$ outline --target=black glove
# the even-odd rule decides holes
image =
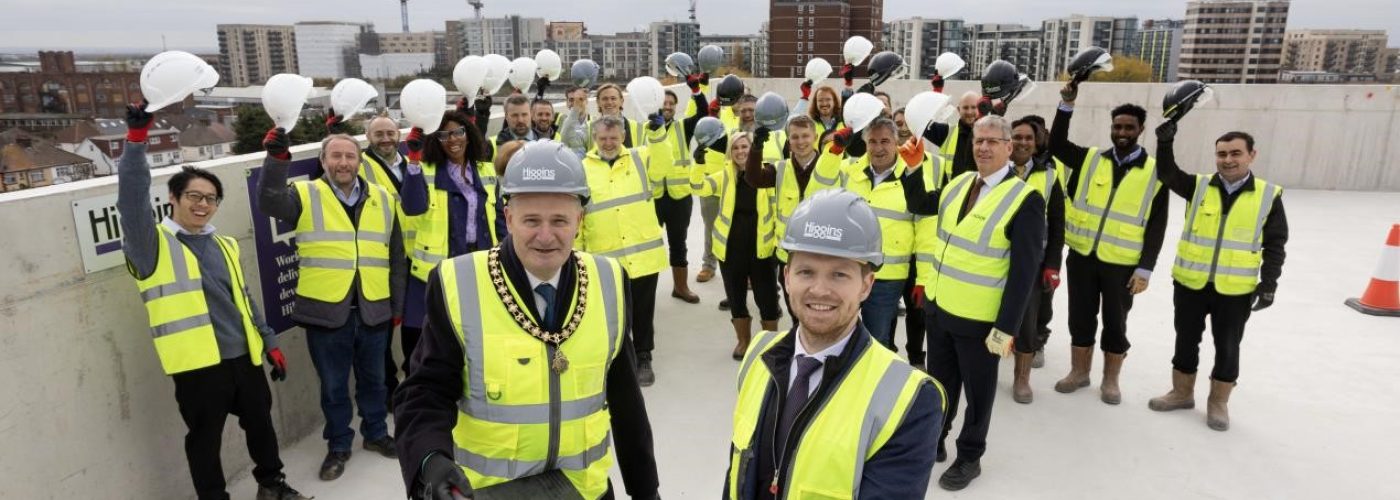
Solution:
[[[423,487],[421,499],[430,500],[453,500],[457,498],[472,498],[473,490],[466,476],[454,461],[439,453],[432,453],[423,463],[419,476],[419,481]]]
[[[705,160],[707,148],[702,146],[696,148],[692,155],[694,160],[696,164],[704,165],[706,163]]]
[[[945,84],[944,78],[936,71],[934,71],[930,79],[930,83],[934,91],[938,93],[942,93],[944,88]]]
[[[146,106],[146,102],[142,102],[138,105],[130,103],[127,107],[126,121],[128,129],[126,138],[128,142],[137,143],[141,143],[146,141],[150,127],[153,121],[153,115],[145,110]]]
[[[1253,295],[1253,304],[1251,308],[1252,311],[1259,311],[1269,307],[1274,303],[1275,297],[1275,287],[1260,284],[1256,289]]]
[[[262,142],[263,148],[269,156],[285,161],[290,159],[289,149],[291,144],[285,129],[279,127],[275,127],[267,132]]]
[[[491,96],[485,96],[476,100],[472,108],[475,113],[475,119],[474,124],[479,125],[478,129],[484,128],[489,121],[490,117],[490,111],[493,101]]]
[[[756,128],[753,134],[753,142],[752,149],[757,150],[761,150],[764,144],[769,137],[770,133],[767,127],[760,126]]]
[[[535,83],[537,89],[536,96],[539,99],[543,99],[546,91],[550,83],[549,77],[540,76]]]
[[[333,109],[328,108],[328,114],[325,121],[325,125],[329,134],[343,133],[344,129],[344,118],[336,113]]]
[[[664,116],[659,112],[649,115],[648,119],[647,128],[653,131],[658,130],[663,127],[665,123]]]
[[[471,103],[466,97],[462,97],[457,101],[456,105],[455,110],[460,113],[465,113],[470,115],[469,111],[471,108]]]
[[[709,76],[707,72],[702,72],[699,77],[699,81],[700,85],[705,86],[709,86]]]
[[[1159,142],[1173,142],[1175,135],[1177,132],[1177,125],[1175,120],[1169,120],[1159,125],[1156,129],[1156,136]]]
[[[872,82],[867,82],[858,88],[857,93],[874,94],[876,87]]]
[[[1070,82],[1061,88],[1060,93],[1063,101],[1068,103],[1073,102],[1077,99],[1078,88],[1079,84],[1076,82]]]

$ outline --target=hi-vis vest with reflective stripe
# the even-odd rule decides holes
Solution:
[[[451,323],[465,355],[464,391],[458,403],[457,420],[452,432],[455,449],[454,457],[474,487],[480,488],[560,469],[584,498],[595,499],[605,494],[612,459],[609,450],[611,422],[606,402],[606,376],[620,349],[625,316],[621,268],[613,260],[579,253],[578,265],[586,266],[590,277],[585,314],[576,332],[559,346],[570,363],[568,369],[558,375],[549,367],[556,348],[543,342],[521,329],[500,299],[502,293],[512,294],[518,304],[534,300],[533,290],[516,291],[508,281],[500,286],[493,284],[488,270],[488,252],[482,251],[444,261],[439,272]],[[570,303],[558,303],[560,317],[569,318],[582,301],[576,295]],[[528,308],[520,312],[530,318]]]
[[[159,246],[155,270],[147,277],[136,281],[148,314],[154,344],[164,372],[169,375],[217,365],[222,361],[203,288],[198,259],[177,237],[173,232],[162,224],[156,224]],[[244,277],[240,262],[237,242],[229,237],[211,236],[219,246],[229,273],[234,302],[241,314],[252,362],[256,366],[261,366],[263,341],[252,319],[251,309],[242,285]],[[135,276],[135,270],[128,263],[128,272]]]
[[[1214,283],[1216,291],[1223,295],[1244,295],[1252,293],[1257,288],[1259,271],[1262,264],[1262,230],[1275,201],[1281,194],[1283,188],[1255,177],[1251,179],[1253,189],[1241,191],[1228,213],[1223,213],[1222,190],[1209,186],[1211,176],[1198,174],[1194,197],[1186,212],[1186,218],[1172,274],[1176,281],[1193,290],[1201,290],[1209,283]]]
[[[926,293],[932,290],[934,273],[933,264],[933,256],[936,248],[938,215],[914,215],[914,268],[916,285],[925,287]],[[947,181],[951,170],[951,161],[945,159],[939,154],[925,153],[920,172],[927,193],[933,193],[943,188]]]
[[[821,119],[813,119],[815,126],[815,136],[818,140],[828,130],[839,130],[845,126],[842,120],[835,120],[831,127],[826,127]],[[819,148],[818,141],[814,141],[814,149]]]
[[[390,241],[395,215],[392,199],[383,188],[360,179],[364,201],[357,225],[352,222],[325,177],[312,181],[299,181],[294,184],[302,209],[296,225],[297,252],[300,260],[297,295],[324,302],[339,303],[350,292],[357,273],[364,298],[373,302],[389,298]]]
[[[950,127],[949,133],[940,147],[940,153],[947,162],[951,165],[955,158],[961,127],[959,122],[955,122]]]
[[[815,168],[810,183],[816,185],[815,189],[809,184],[809,192],[814,193],[823,189],[842,187],[864,198],[877,216],[880,222],[884,263],[874,276],[879,280],[903,280],[908,278],[914,247],[914,215],[908,211],[901,180],[906,169],[903,158],[897,158],[891,174],[882,182],[872,188],[870,178],[865,171],[869,166],[868,156],[842,160],[839,155],[823,152]]]
[[[410,217],[410,227],[415,227],[413,241],[407,253],[410,259],[410,273],[417,279],[426,282],[431,271],[443,260],[449,257],[450,214],[449,192],[436,186],[435,181],[439,169],[432,163],[421,163],[421,167],[428,192],[428,208],[425,213]],[[495,202],[496,177],[493,164],[486,162],[477,162],[477,175],[486,192],[486,199],[480,201],[485,214],[492,245],[499,243],[495,228],[496,219]],[[451,175],[443,169],[440,175]],[[484,247],[484,242],[477,242]]]
[[[797,178],[795,159],[787,158],[779,160],[773,167],[775,172],[774,192],[771,197],[773,206],[770,210],[776,215],[774,230],[775,237],[780,240],[784,237],[788,221],[798,204],[807,197],[807,192],[803,192]],[[781,261],[785,262],[789,259],[786,250],[779,247],[775,251]],[[807,191],[812,193],[813,185],[809,181]],[[811,168],[815,169],[815,162]]]
[[[1005,235],[1005,229],[1022,203],[1034,190],[1013,175],[1009,175],[978,200],[976,205],[959,221],[958,216],[973,184],[978,177],[978,172],[967,172],[952,180],[940,199],[937,238],[934,246],[932,265],[932,290],[924,290],[943,310],[958,317],[985,322],[995,322],[1010,267],[1010,241]]]
[[[410,227],[408,218],[402,212],[402,198],[398,188],[394,186],[392,174],[388,170],[372,157],[368,151],[362,151],[359,171],[359,175],[369,183],[383,187],[393,200],[396,214],[400,221],[400,225],[403,235],[402,240],[406,255],[414,245],[412,239],[416,232],[416,228]]]
[[[653,186],[653,198],[659,198],[665,196],[678,200],[691,196],[692,190],[689,177],[690,167],[694,162],[689,146],[689,138],[685,135],[684,123],[678,119],[668,125],[666,134],[665,145],[666,156],[670,161],[671,167],[666,175],[664,185]],[[656,160],[662,161],[661,157]]]
[[[634,148],[623,151],[612,165],[601,159],[596,150],[586,155],[583,162],[590,191],[590,201],[586,207],[581,236],[577,241],[582,250],[618,260],[631,278],[635,279],[658,273],[667,266],[668,260],[652,199],[652,185],[645,152]]]
[[[701,164],[697,163],[693,164],[692,168],[698,169],[706,177],[722,172],[729,164],[727,156],[723,153],[707,147],[705,150],[705,163]],[[720,193],[719,189],[714,189],[707,194],[703,194],[695,191],[693,184],[691,187],[693,194],[700,197],[718,197]],[[689,172],[688,173],[687,182],[690,183]]]
[[[858,499],[864,464],[883,447],[903,421],[922,384],[929,383],[937,386],[946,408],[946,398],[941,387],[926,374],[913,368],[878,343],[872,342],[850,365],[840,383],[819,407],[802,434],[789,437],[798,441],[778,488],[778,499]],[[738,396],[734,413],[731,458],[726,489],[730,499],[742,499],[757,488],[770,487],[743,483],[751,468],[758,466],[756,441],[765,398],[776,384],[760,357],[788,333],[764,331],[759,333],[743,360],[738,377]]]
[[[1046,201],[1046,211],[1049,212],[1049,206],[1050,194],[1056,184],[1059,184],[1063,190],[1065,179],[1065,168],[1063,164],[1057,160],[1053,160],[1053,168],[1034,170],[1029,171],[1028,175],[1022,176],[1018,176],[1031,187],[1041,194],[1042,198]]]
[[[1144,244],[1146,223],[1150,215],[1152,201],[1161,187],[1158,177],[1155,158],[1149,156],[1142,167],[1130,167],[1120,182],[1115,185],[1111,161],[1106,161],[1095,147],[1088,151],[1074,196],[1066,208],[1066,243],[1075,252],[1084,256],[1096,256],[1103,262],[1119,265],[1138,265]]]
[[[705,176],[700,168],[691,169],[692,188],[698,195],[705,196],[720,195],[720,211],[715,220],[711,234],[713,255],[720,261],[726,261],[728,239],[733,222],[737,192],[737,183],[744,182],[740,168],[727,160],[722,171]],[[772,210],[773,202],[773,188],[756,189],[755,205],[757,214],[756,256],[761,259],[771,257],[777,245],[774,232],[775,218]]]

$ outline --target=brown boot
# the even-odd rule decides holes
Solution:
[[[696,281],[699,283],[704,283],[709,281],[714,278],[715,273],[714,269],[710,268],[704,268],[697,274]]]
[[[1070,373],[1055,384],[1055,391],[1062,393],[1073,393],[1078,389],[1090,385],[1089,372],[1091,368],[1093,355],[1093,346],[1089,347],[1072,347],[1071,351],[1072,357],[1072,365]]]
[[[1030,404],[1033,400],[1033,393],[1029,383],[1029,379],[1033,360],[1036,355],[1035,353],[1025,353],[1015,352],[1015,358],[1013,392],[1013,400],[1018,403],[1025,404]]]
[[[742,360],[748,349],[752,334],[751,329],[752,318],[737,318],[731,320],[735,330],[737,342],[732,354],[732,358],[737,361]]]
[[[778,331],[779,326],[778,324],[778,320],[761,320],[760,322],[762,330],[767,331]]]
[[[1152,398],[1149,402],[1149,409],[1161,412],[1194,408],[1194,385],[1197,375],[1193,373],[1187,374],[1173,369],[1172,374],[1172,389],[1163,396]]]
[[[687,281],[687,269],[684,267],[672,267],[673,283],[673,291],[671,296],[691,304],[696,304],[700,302],[699,297],[689,289]]]
[[[1207,423],[1210,428],[1217,431],[1225,431],[1229,429],[1228,401],[1231,393],[1236,384],[1232,382],[1223,382],[1211,378],[1210,385],[1210,392],[1208,397],[1207,414]]]
[[[1121,403],[1121,391],[1119,385],[1119,377],[1122,365],[1126,357],[1126,353],[1118,354],[1104,352],[1104,362],[1103,377],[1101,385],[1101,399],[1105,404],[1116,405]]]

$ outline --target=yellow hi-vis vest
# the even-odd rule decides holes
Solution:
[[[664,180],[664,184],[658,182],[653,188],[653,198],[660,198],[665,195],[676,201],[691,196],[692,190],[689,175],[691,166],[694,162],[689,147],[689,138],[685,135],[684,124],[678,119],[669,124],[666,130],[664,153],[652,159],[656,162],[667,162],[671,165]]]
[[[826,127],[822,120],[818,118],[814,118],[813,121],[815,125],[815,138],[817,139],[814,143],[814,149],[820,147],[818,143],[822,135],[828,130],[839,130],[845,126],[842,120],[835,120],[832,127]]]
[[[691,181],[694,192],[702,196],[720,195],[720,211],[715,220],[711,235],[713,255],[720,261],[726,261],[728,238],[732,226],[737,194],[737,183],[743,182],[741,168],[726,160],[726,165],[721,171],[706,176],[700,168],[691,168]],[[771,257],[777,246],[774,232],[775,218],[772,210],[773,202],[773,188],[756,189],[755,205],[757,213],[756,256],[760,259]]]
[[[296,240],[300,268],[296,295],[324,302],[339,303],[350,291],[357,275],[366,300],[377,301],[389,298],[390,250],[391,232],[394,228],[395,212],[392,199],[383,188],[360,180],[364,202],[357,224],[352,222],[326,179],[322,178],[314,181],[299,181],[293,184],[299,197],[302,209],[296,225]]]
[[[1086,157],[1075,195],[1066,208],[1066,242],[1073,251],[1084,256],[1096,256],[1102,262],[1119,265],[1138,265],[1144,244],[1146,223],[1149,218],[1153,199],[1162,186],[1158,178],[1155,158],[1149,157],[1142,168],[1128,168],[1122,180],[1115,185],[1112,165],[1102,165],[1104,158],[1096,148],[1090,148]]]
[[[426,282],[431,271],[443,260],[449,257],[450,214],[448,191],[437,188],[435,181],[439,167],[427,162],[420,164],[427,187],[429,207],[425,213],[409,217],[411,226],[415,228],[413,242],[406,253],[410,259],[410,273],[419,280]],[[486,199],[481,201],[481,205],[486,214],[487,231],[491,236],[491,245],[499,244],[499,236],[495,232],[496,218],[495,202],[496,178],[493,164],[488,162],[477,162],[477,175],[486,193]],[[444,170],[441,175],[451,175]],[[483,247],[485,242],[479,242]]]
[[[222,361],[203,288],[198,258],[177,237],[175,233],[162,224],[156,224],[160,242],[155,270],[145,278],[137,278],[137,286],[147,311],[154,344],[165,374],[171,375],[216,365]],[[241,314],[251,359],[255,367],[262,364],[262,338],[252,319],[251,308],[244,291],[244,275],[239,259],[239,246],[233,238],[215,235],[211,237],[219,246],[229,273],[234,302]],[[128,263],[127,271],[136,278],[136,270]]]
[[[372,157],[368,151],[362,151],[358,175],[365,179],[369,183],[383,187],[393,200],[396,214],[400,221],[401,230],[403,234],[402,240],[406,255],[413,246],[413,237],[416,233],[416,229],[409,226],[407,217],[402,212],[402,199],[400,191],[394,184],[392,174],[388,170]]]
[[[934,273],[933,256],[936,248],[938,221],[939,215],[914,215],[914,261],[915,285],[925,287],[926,293],[932,290]],[[945,159],[939,154],[925,153],[920,172],[927,193],[934,193],[943,188],[947,181],[951,170],[951,161]]]
[[[585,216],[580,237],[576,242],[582,250],[618,260],[631,278],[635,279],[655,274],[668,266],[668,260],[662,237],[662,231],[657,219],[652,198],[652,183],[661,179],[648,177],[653,174],[648,167],[648,153],[638,148],[623,151],[611,166],[593,150],[582,159],[590,192],[590,202],[585,208]]]
[[[932,384],[938,388],[945,411],[947,399],[942,387],[925,373],[914,369],[876,341],[872,343],[851,363],[847,373],[814,415],[804,432],[788,437],[798,441],[778,489],[778,499],[858,499],[864,464],[882,448],[901,424],[922,384]],[[757,466],[757,439],[765,396],[776,383],[760,357],[788,333],[762,331],[756,337],[742,362],[738,377],[738,395],[734,413],[731,458],[726,489],[730,499],[745,498],[745,492],[770,486],[743,484],[750,468]]]
[[[1057,160],[1053,160],[1053,168],[1029,171],[1027,175],[1023,176],[1018,176],[1031,187],[1041,194],[1046,203],[1046,210],[1048,215],[1050,195],[1055,185],[1059,184],[1063,191],[1065,180],[1065,168],[1063,164]]]
[[[950,127],[949,133],[940,147],[940,153],[945,161],[951,166],[956,154],[957,147],[960,134],[960,122],[955,122]]]
[[[700,170],[703,176],[706,177],[720,173],[729,165],[729,160],[725,154],[706,147],[705,150],[705,163],[701,164],[697,163],[693,163],[691,168]],[[692,193],[696,196],[704,198],[718,197],[721,191],[717,189],[707,192],[710,194],[702,194],[695,191],[694,186],[691,186]],[[689,184],[689,170],[688,172],[687,181]]]
[[[1259,271],[1262,264],[1262,230],[1275,201],[1282,194],[1282,187],[1254,177],[1252,179],[1253,189],[1240,192],[1228,214],[1223,213],[1222,190],[1209,186],[1211,176],[1198,174],[1194,197],[1186,212],[1186,218],[1172,274],[1176,281],[1193,290],[1201,290],[1209,283],[1214,283],[1216,291],[1221,294],[1234,296],[1250,294],[1257,288]]]
[[[842,187],[864,198],[878,217],[880,224],[884,262],[875,275],[876,280],[904,280],[908,278],[914,247],[914,215],[908,211],[901,180],[906,169],[903,158],[897,158],[891,175],[874,187],[865,171],[869,166],[868,156],[843,160],[828,151],[823,153],[816,166],[809,184],[809,192],[814,193],[824,189]],[[839,173],[833,172],[839,164]]]
[[[772,205],[771,211],[776,215],[774,233],[776,240],[781,240],[785,235],[788,221],[798,204],[807,197],[807,193],[813,191],[813,184],[809,181],[806,193],[802,190],[797,178],[795,160],[788,158],[779,160],[773,167],[775,172],[774,192],[771,197]],[[785,263],[788,259],[788,253],[778,246],[775,251],[779,259]],[[815,169],[815,162],[811,168]]]
[[[579,253],[577,265],[585,266],[590,277],[584,315],[576,332],[559,346],[570,363],[565,371],[556,374],[550,367],[556,348],[539,340],[519,327],[499,297],[511,293],[517,304],[533,300],[533,291],[517,292],[509,282],[494,285],[488,269],[488,251],[482,251],[446,260],[440,267],[439,274],[451,324],[465,356],[464,385],[453,430],[454,458],[474,487],[480,488],[560,469],[583,498],[595,499],[605,494],[612,458],[609,451],[611,422],[606,402],[606,376],[620,349],[625,315],[621,270],[614,260]],[[568,305],[564,318],[570,318],[584,300],[576,295]],[[518,312],[538,324],[525,307]]]
[[[1034,190],[1014,176],[1008,176],[978,200],[977,204],[959,221],[958,216],[973,184],[978,177],[978,172],[967,172],[952,180],[940,199],[937,237],[932,258],[932,290],[926,288],[925,293],[945,311],[958,317],[985,322],[995,322],[1010,268],[1010,241],[1005,235],[1005,229],[1022,203]]]

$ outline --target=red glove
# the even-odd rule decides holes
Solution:
[[[915,307],[919,309],[923,309],[926,302],[925,290],[922,285],[916,285],[913,290],[913,294]]]
[[[328,132],[332,134],[337,133],[343,133],[342,127],[344,120],[342,116],[336,114],[334,110],[328,108],[328,115],[324,123]]]
[[[408,151],[408,159],[410,163],[416,164],[420,162],[422,157],[422,153],[424,148],[424,134],[422,129],[418,127],[413,127],[410,132],[405,141]]]
[[[289,161],[291,157],[289,152],[290,144],[290,140],[285,130],[279,127],[274,127],[267,132],[262,142],[263,147],[268,156],[284,161]]]
[[[832,154],[840,155],[844,153],[844,149],[848,146],[849,142],[854,135],[853,130],[849,127],[843,127],[833,134],[833,136],[829,150]]]
[[[689,88],[693,94],[699,93],[701,85],[701,74],[691,74],[686,77],[686,83]]]
[[[1057,289],[1060,283],[1060,273],[1058,269],[1046,268],[1042,272],[1042,284],[1044,288],[1053,291]]]
[[[709,83],[709,76],[707,72],[702,72],[699,76],[699,81],[702,86],[707,86]]]
[[[394,327],[398,327],[402,325],[403,321],[403,320],[402,316],[396,316],[392,318],[392,323]]]
[[[127,142],[138,143],[146,142],[149,130],[153,121],[153,115],[146,111],[146,102],[141,102],[138,104],[131,104],[127,106],[127,112],[126,121],[128,129],[126,138]]]
[[[285,358],[279,347],[275,348],[267,353],[268,359],[272,365],[271,375],[271,379],[275,381],[285,381],[287,373],[287,367]]]
[[[472,102],[466,97],[461,97],[456,104],[456,111],[458,112],[467,114],[469,118],[473,115],[470,111],[472,107]]]
[[[721,106],[718,100],[714,100],[709,105],[709,116],[714,117],[719,117]]]
[[[853,86],[853,82],[855,69],[855,66],[850,64],[845,64],[839,71],[839,76],[843,78],[845,86],[849,88]]]
[[[938,93],[943,93],[945,82],[942,76],[935,71],[932,76],[930,80],[931,85],[934,91]]]
[[[812,80],[804,80],[800,87],[801,91],[801,98],[804,100],[809,100],[812,89]]]
[[[985,116],[992,114],[1003,116],[1006,110],[1005,103],[999,99],[995,100],[992,99],[988,96],[983,96],[979,102],[978,106],[979,114],[979,118]]]

